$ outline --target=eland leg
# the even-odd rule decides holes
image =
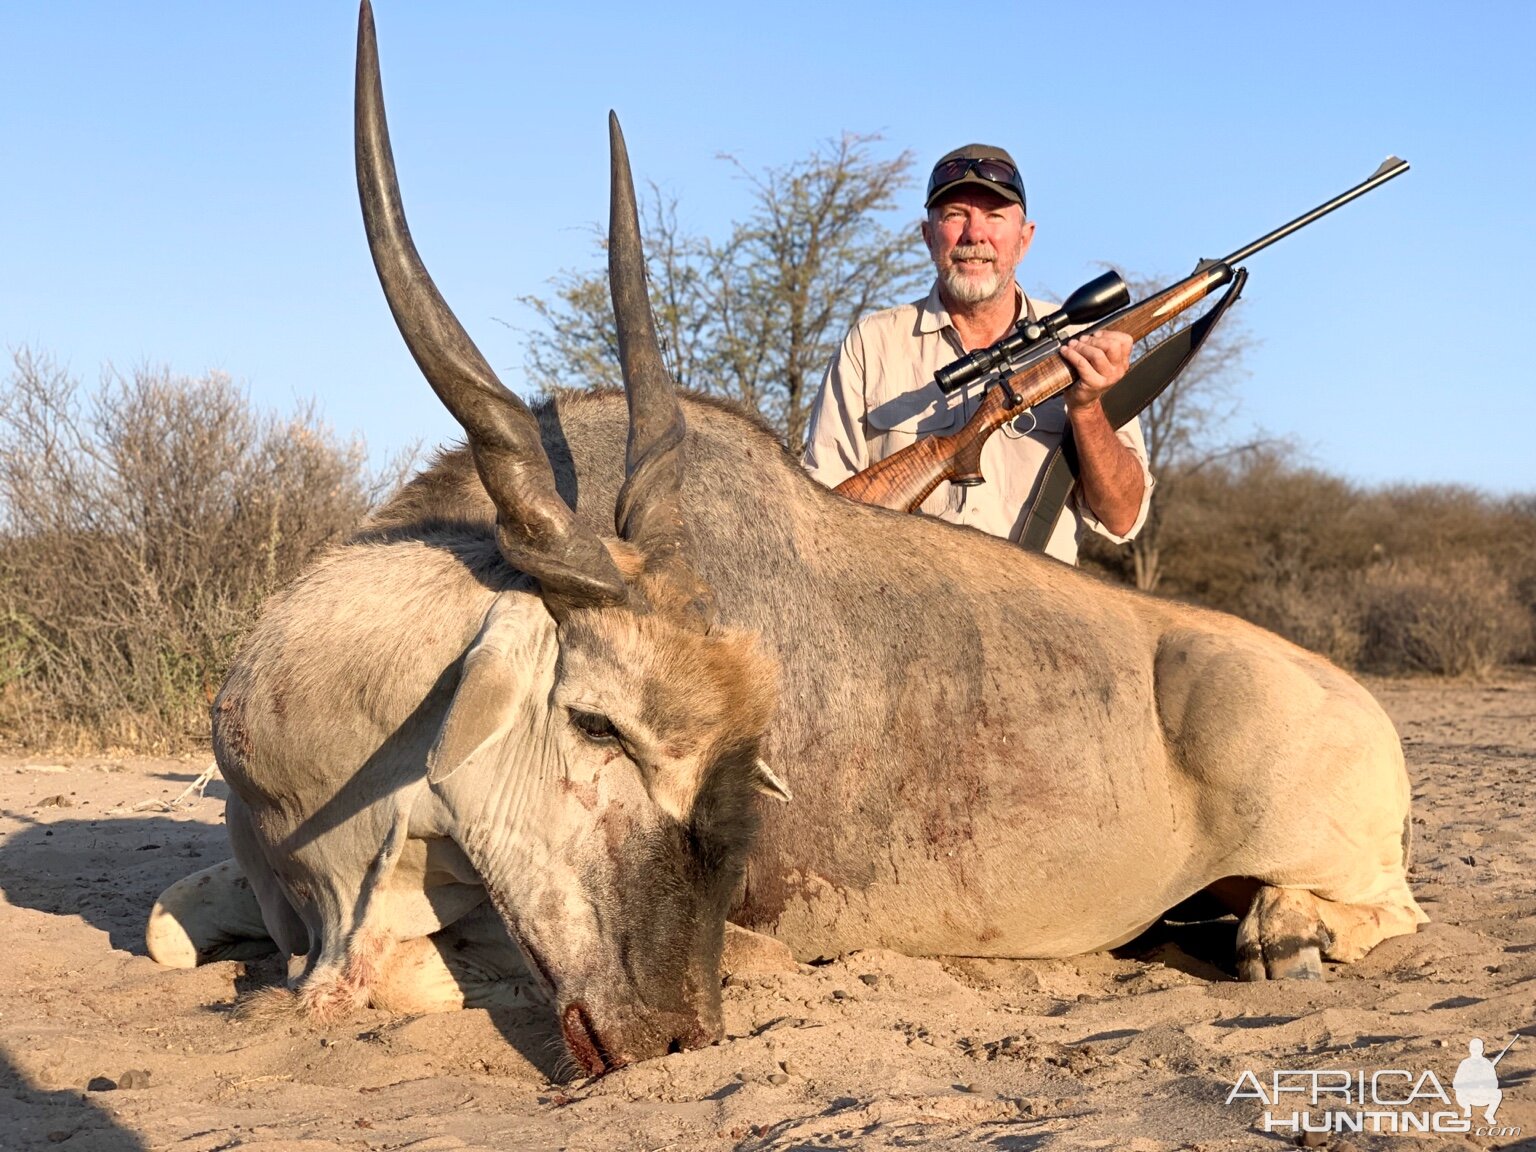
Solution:
[[[287,836],[268,828],[258,835],[248,808],[233,795],[227,804],[226,821],[235,855],[249,875],[264,875],[269,883],[252,885],[269,929],[284,951],[305,958],[300,972],[290,966],[292,992],[275,989],[263,990],[244,1007],[253,1015],[276,1013],[293,1008],[321,1020],[334,1019],[368,1003],[368,983],[394,941],[383,924],[366,924],[369,901],[389,875],[405,843],[404,830],[395,812],[372,813],[376,828],[357,827],[351,839],[330,829],[306,838],[287,830]],[[366,847],[370,840],[381,847],[372,855]]]
[[[213,961],[251,959],[275,952],[278,947],[268,932],[256,894],[235,860],[230,859],[201,870],[173,884],[160,895],[151,911],[144,936],[150,958],[167,967],[188,968]]]
[[[1396,890],[1371,903],[1351,903],[1329,900],[1306,890],[1261,886],[1240,923],[1237,936],[1238,975],[1244,980],[1323,979],[1322,957],[1349,964],[1359,960],[1384,939],[1412,933],[1429,918],[1418,908],[1405,883],[1399,883]]]
[[[1385,939],[1414,933],[1428,918],[1414,900],[1403,881],[1384,898],[1370,903],[1345,903],[1316,897],[1316,901],[1321,919],[1329,934],[1324,953],[1330,960],[1349,963],[1357,961]]]
[[[1322,980],[1322,956],[1340,963],[1353,963],[1389,937],[1414,933],[1427,919],[1404,884],[1400,895],[1370,903],[1344,903],[1298,888],[1275,888],[1263,885],[1238,926],[1238,977],[1248,980]]]
[[[519,951],[488,902],[431,936],[397,942],[378,972],[370,993],[373,1006],[392,1012],[418,1014],[473,1008],[505,1008],[544,1004],[547,1000]]]
[[[1332,944],[1331,933],[1324,923],[1317,898],[1307,891],[1262,885],[1239,924],[1236,945],[1238,975],[1245,982],[1287,978],[1317,980],[1323,979],[1322,953]]]
[[[484,890],[457,846],[444,839],[421,840],[408,836],[408,804],[392,808],[379,806],[339,829],[326,829],[309,837],[289,836],[292,847],[273,870],[274,910],[263,907],[270,915],[287,913],[298,926],[300,945],[291,951],[306,953],[303,969],[291,978],[293,1007],[319,1022],[341,1019],[354,1009],[370,1006],[416,1012],[444,1010],[475,1002],[476,974],[467,962],[445,960],[427,937],[456,922],[484,901]],[[267,858],[261,843],[231,813],[230,826],[238,854]],[[263,1010],[281,1008],[277,996],[268,996]]]
[[[391,963],[398,942],[419,934],[405,931],[388,914],[385,891],[407,842],[404,819],[397,818],[374,839],[362,828],[351,845],[342,836],[319,836],[283,861],[282,876],[285,889],[306,926],[309,944],[304,969],[293,982],[299,1010],[319,1023],[334,1021],[371,1003],[375,985]],[[372,840],[380,846],[371,857],[356,851],[356,846]]]

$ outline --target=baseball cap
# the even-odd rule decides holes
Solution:
[[[1025,191],[1017,166],[1006,150],[989,145],[967,144],[944,155],[934,166],[928,185],[925,207],[930,207],[945,193],[962,184],[981,184],[1024,208],[1026,204]]]

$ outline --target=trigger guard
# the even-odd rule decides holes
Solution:
[[[1034,431],[1038,423],[1032,409],[1026,409],[1001,426],[1002,433],[1012,439],[1020,439],[1024,438]],[[1022,429],[1018,427],[1019,421],[1026,417],[1030,420],[1029,427]]]

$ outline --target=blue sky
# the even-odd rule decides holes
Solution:
[[[1031,293],[1060,297],[1109,262],[1128,271],[1172,275],[1231,250],[1368,175],[1389,152],[1410,160],[1412,172],[1252,260],[1243,313],[1258,344],[1240,393],[1244,421],[1303,443],[1313,463],[1363,481],[1450,481],[1501,492],[1536,491],[1529,314],[1536,255],[1536,3],[1422,4],[566,5],[531,11],[505,4],[376,2],[382,61],[397,162],[413,232],[438,285],[509,385],[522,385],[523,337],[499,322],[536,323],[516,302],[563,268],[594,264],[588,225],[606,218],[606,110],[619,110],[639,180],[654,179],[679,198],[687,226],[720,235],[748,195],[718,153],[730,150],[751,168],[790,161],[841,131],[882,132],[889,154],[913,148],[922,167],[956,144],[979,138],[1007,146],[1022,163],[1039,232],[1020,276]],[[455,434],[401,345],[374,280],[355,203],[350,108],[356,9],[351,3],[0,3],[0,343],[48,351],[89,382],[104,364],[228,371],[264,406],[286,408],[309,396],[342,434],[362,433],[376,453]]]

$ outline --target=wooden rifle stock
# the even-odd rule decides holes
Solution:
[[[1053,339],[1025,366],[1007,377],[1005,385],[988,389],[980,407],[958,432],[925,437],[841,482],[835,490],[852,500],[905,512],[914,511],[945,479],[958,484],[981,484],[981,450],[988,437],[1020,413],[1070,387],[1075,378]],[[1213,264],[1180,282],[1089,327],[1087,332],[1123,332],[1135,341],[1157,330],[1231,280],[1233,271],[1227,264]]]
[[[914,511],[939,484],[947,480],[965,486],[983,482],[979,460],[986,439],[1025,410],[1067,389],[1076,379],[1051,338],[1025,351],[1017,368],[988,390],[977,411],[957,433],[926,437],[845,480],[834,490],[854,500],[903,511]],[[1138,341],[1170,322],[1232,280],[1236,263],[1408,169],[1406,162],[1391,156],[1365,181],[1219,261],[1203,261],[1192,275],[1139,303],[1132,304],[1078,334],[1115,330]]]

